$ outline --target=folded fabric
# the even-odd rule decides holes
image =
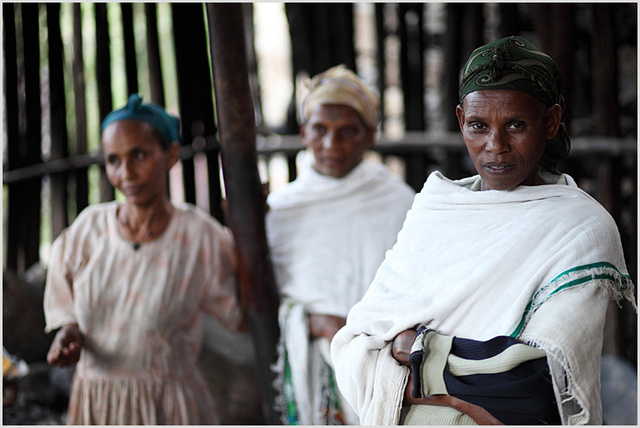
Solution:
[[[561,424],[545,352],[541,349],[529,346],[511,337],[499,336],[487,341],[479,341],[440,334],[423,326],[419,329],[410,358],[412,375],[414,380],[413,398],[423,398],[428,395],[447,394],[482,407],[503,423],[511,425]]]

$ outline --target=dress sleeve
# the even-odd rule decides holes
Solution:
[[[46,323],[45,331],[50,332],[66,324],[77,323],[74,311],[73,288],[73,273],[68,263],[67,248],[69,244],[69,235],[68,230],[64,230],[52,245],[51,256],[48,267],[46,284],[43,304]]]
[[[216,244],[217,250],[213,253],[216,260],[212,261],[213,268],[212,273],[212,280],[208,287],[207,287],[203,310],[213,315],[227,328],[231,330],[237,330],[242,323],[243,317],[239,299],[237,280],[237,269],[238,263],[235,251],[235,243],[230,230],[220,225],[218,237]]]

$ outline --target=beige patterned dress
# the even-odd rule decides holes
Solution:
[[[48,332],[68,323],[78,323],[85,343],[74,376],[67,424],[217,424],[218,416],[210,393],[196,366],[202,335],[202,311],[213,313],[227,328],[236,329],[242,319],[236,292],[232,234],[199,208],[187,204],[174,208],[172,219],[163,234],[153,241],[141,244],[137,250],[119,234],[116,221],[117,201],[88,207],[54,242],[49,267],[44,303]]]

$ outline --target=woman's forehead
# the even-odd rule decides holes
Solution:
[[[159,137],[155,128],[146,122],[137,120],[126,119],[113,122],[106,126],[102,134],[102,139],[103,145],[113,146],[134,145],[143,145],[156,143],[161,146]]]
[[[323,104],[315,107],[311,113],[307,122],[307,123],[322,122],[328,121],[331,122],[356,122],[364,127],[364,121],[358,112],[353,108],[349,106],[340,104]]]
[[[538,111],[542,112],[543,103],[533,96],[525,92],[509,90],[483,90],[481,91],[475,91],[470,93],[464,97],[462,104],[463,109],[468,110],[476,108],[490,108],[497,111],[516,108],[524,110],[534,111]]]

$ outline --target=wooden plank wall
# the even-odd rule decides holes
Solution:
[[[170,3],[175,73],[175,82],[161,66],[163,62],[157,4],[3,3],[5,154],[3,161],[5,200],[4,268],[21,274],[40,260],[41,224],[50,224],[52,240],[89,203],[91,194],[98,192],[100,201],[112,200],[116,194],[107,180],[90,120],[97,113],[100,122],[122,99],[122,95],[148,87],[145,99],[165,106],[170,93],[178,93],[177,108],[181,118],[184,141],[181,162],[185,201],[196,203],[196,188],[206,186],[211,214],[221,220],[221,191],[212,78],[207,40],[207,20],[202,3]],[[559,65],[565,80],[564,93],[568,103],[569,131],[578,138],[589,137],[562,167],[584,183],[613,215],[621,230],[632,278],[637,279],[636,138],[635,112],[631,126],[621,120],[619,65],[623,58],[618,48],[622,42],[635,47],[625,29],[637,30],[635,3],[560,4],[527,4],[501,3],[491,10],[484,4],[448,3],[443,33],[427,32],[428,3],[375,3],[373,15],[377,47],[375,55],[378,88],[385,103],[389,85],[398,84],[402,95],[404,142],[380,142],[375,149],[383,158],[394,157],[404,160],[407,181],[418,191],[429,171],[437,167],[454,177],[469,173],[464,147],[439,142],[429,131],[436,124],[455,135],[458,127],[453,115],[443,115],[444,124],[430,123],[425,103],[426,75],[435,65],[428,62],[427,49],[440,49],[445,70],[440,77],[443,111],[453,111],[457,102],[457,71],[472,49],[491,38],[519,33],[536,36]],[[354,47],[354,4],[290,4],[285,4],[292,42],[292,82],[301,71],[312,75],[340,62],[356,70],[357,53]],[[635,364],[637,339],[634,314],[623,307],[618,346]],[[258,146],[265,159],[278,152],[287,155],[290,180],[296,177],[295,156],[300,147]],[[64,49],[60,17],[62,7],[72,8],[72,50]],[[295,103],[291,103],[287,123],[276,131],[285,136],[297,134]],[[205,184],[197,180],[193,157],[204,154],[208,168]],[[116,27],[124,46],[121,58],[115,57],[113,38]],[[135,43],[143,36],[147,63],[140,63]],[[136,15],[144,11],[145,32],[136,31]],[[387,51],[391,37],[400,43],[396,58]],[[89,176],[98,167],[97,189],[89,188]],[[401,81],[395,83],[387,71],[396,66]],[[50,198],[43,199],[43,184],[49,183]],[[95,76],[86,76],[87,64],[94,64]],[[261,82],[252,59],[253,82]],[[260,99],[256,94],[256,110],[260,111]],[[119,15],[118,27],[112,20]],[[601,141],[618,141],[607,145]]]

